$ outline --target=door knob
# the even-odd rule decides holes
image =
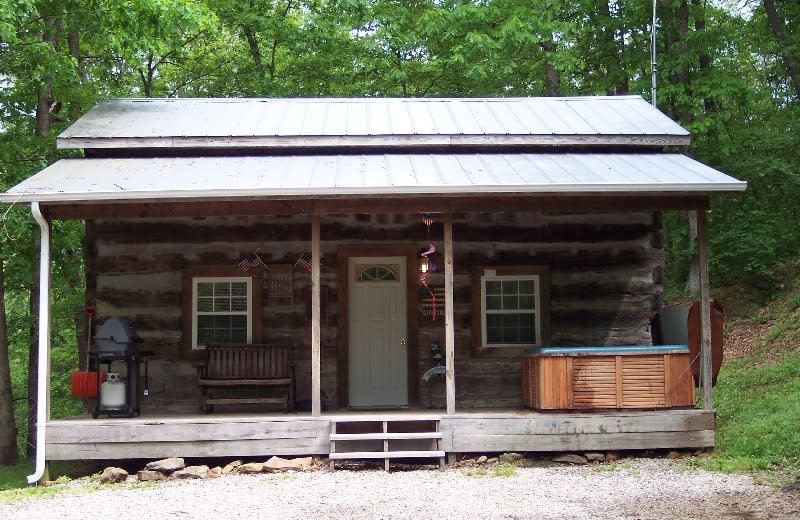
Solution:
[[[403,338],[400,340],[400,344],[402,345],[406,345],[406,340],[407,339]]]

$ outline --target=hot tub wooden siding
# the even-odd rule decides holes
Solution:
[[[529,354],[522,357],[522,399],[525,406],[540,410],[640,409],[653,408],[687,407],[694,405],[694,383],[689,367],[689,353],[681,351],[649,352],[620,352],[621,349],[606,353],[591,354],[583,352],[548,354]]]

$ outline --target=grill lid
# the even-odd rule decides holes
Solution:
[[[100,344],[107,344],[111,343],[120,344],[141,343],[142,339],[138,335],[136,330],[128,319],[115,317],[107,319],[100,328],[95,336],[95,340]]]

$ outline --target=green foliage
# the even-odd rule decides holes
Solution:
[[[800,477],[800,431],[797,427],[800,422],[800,352],[790,352],[775,364],[760,365],[757,357],[728,362],[723,366],[715,393],[717,413],[716,452],[708,467],[732,471],[783,470]]]
[[[793,276],[793,286],[789,287],[758,316],[751,319],[755,323],[770,323],[769,329],[757,345],[754,356],[724,362],[714,394],[717,414],[716,449],[708,467],[729,471],[781,470],[795,476],[800,476],[800,402],[800,302],[800,278],[795,277],[800,267],[799,259],[788,269]],[[774,361],[764,361],[776,357],[776,349],[779,357]]]
[[[495,465],[492,469],[494,476],[499,477],[511,477],[516,475],[516,464],[510,463],[500,463]]]
[[[27,488],[27,476],[33,473],[35,464],[35,460],[31,457],[24,458],[14,465],[0,465],[0,492],[10,490],[17,490],[21,488]],[[72,478],[70,475],[74,472],[75,468],[72,463],[64,462],[52,462],[49,466],[50,474],[56,483],[63,484],[70,482]],[[0,500],[7,499],[20,496],[19,493],[0,493]]]

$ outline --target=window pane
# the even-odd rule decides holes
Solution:
[[[518,290],[518,282],[515,280],[503,280],[502,283],[502,293],[505,295],[513,294],[517,294]]]
[[[519,330],[517,326],[513,326],[509,325],[503,327],[502,332],[503,343],[517,343],[520,341],[519,336]]]
[[[236,329],[242,329],[247,330],[247,315],[234,315],[230,317],[230,324],[231,328]]]
[[[486,310],[501,310],[501,296],[486,296]]]
[[[214,302],[214,312],[225,312],[231,310],[231,299],[229,298],[215,297]]]
[[[247,343],[247,330],[237,329],[231,330],[231,343]]]
[[[230,292],[232,296],[242,296],[247,297],[247,282],[233,282],[231,286]]]
[[[519,280],[519,293],[522,294],[531,295],[535,294],[535,280]]]
[[[198,328],[208,329],[212,329],[214,325],[213,318],[215,317],[208,315],[198,315],[197,322]]]
[[[197,344],[202,346],[206,346],[212,344],[213,344],[213,329],[198,329],[197,334]]]
[[[503,299],[503,310],[514,310],[518,309],[518,299],[516,295],[509,296],[504,294]]]
[[[502,319],[502,324],[504,328],[518,328],[520,321],[520,314],[502,314],[503,321]]]
[[[501,294],[501,283],[498,281],[486,281],[486,295],[497,295]]]
[[[535,308],[535,296],[531,295],[530,296],[524,295],[519,296],[519,309],[532,310]]]
[[[231,285],[230,282],[214,282],[214,296],[230,296],[230,289]]]
[[[214,343],[219,344],[227,344],[231,343],[231,331],[228,329],[214,329]]]
[[[198,296],[213,296],[213,284],[209,282],[198,282],[197,287],[197,292]]]
[[[231,299],[231,311],[247,311],[247,298],[236,297]]]
[[[207,297],[199,297],[197,304],[197,312],[209,312],[213,310],[213,298]]]
[[[520,325],[519,332],[520,330],[520,341],[528,343],[535,343],[536,339],[535,330],[535,321],[531,315],[530,319]]]
[[[214,329],[231,329],[231,320],[232,316],[226,315],[213,315],[214,325]]]
[[[486,319],[487,327],[494,328],[500,328],[502,325],[502,316],[504,315],[498,314],[487,314]]]

